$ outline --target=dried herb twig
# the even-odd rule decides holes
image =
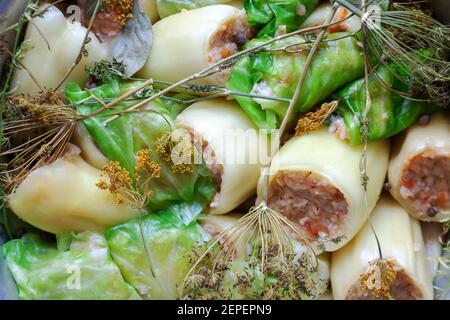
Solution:
[[[323,25],[306,28],[298,30],[282,35],[273,38],[259,44],[254,47],[241,51],[211,65],[203,70],[177,82],[165,88],[137,104],[131,107],[122,114],[124,114],[128,111],[135,110],[165,94],[185,84],[227,69],[237,61],[237,59],[243,56],[257,52],[262,48],[270,44],[296,35],[313,31],[318,29],[322,29],[339,23],[342,21],[336,21],[338,22],[328,23]],[[111,107],[137,92],[138,91],[153,83],[153,79],[149,79],[136,88],[124,94],[120,97],[114,100],[107,105],[107,108]],[[118,118],[122,115],[117,115],[107,119],[104,123],[105,125]]]

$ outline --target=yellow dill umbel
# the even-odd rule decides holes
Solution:
[[[111,161],[103,167],[102,172],[102,179],[95,185],[99,188],[103,190],[107,190],[115,196],[116,204],[123,204],[126,199],[134,202],[132,198],[123,196],[126,194],[128,195],[134,190],[132,180],[129,173],[126,169],[121,167],[120,163],[116,161]]]
[[[385,259],[377,259],[370,262],[368,270],[364,273],[360,275],[360,285],[362,290],[370,292],[375,298],[380,298],[390,300],[394,299],[390,291],[390,287],[396,278],[397,274],[394,267],[394,263],[392,261]]]
[[[115,21],[119,23],[123,26],[127,25],[128,21],[133,18],[133,6],[134,0],[105,0],[105,5],[102,11],[109,14],[113,15]]]
[[[116,204],[125,204],[137,209],[143,209],[147,204],[150,196],[154,194],[151,184],[152,180],[160,178],[161,174],[161,168],[159,164],[151,160],[150,149],[142,149],[136,153],[136,164],[134,168],[135,177],[134,181],[129,171],[121,166],[119,162],[115,161],[111,161],[103,167],[100,181],[96,185],[99,189],[108,191],[115,196]]]
[[[170,164],[171,164],[171,169],[173,173],[190,174],[194,172],[195,164],[195,157],[197,151],[193,142],[188,137],[184,136],[178,138],[176,142],[173,140],[173,136],[171,134],[167,134],[160,137],[157,141],[155,146],[155,150],[161,159]],[[173,161],[173,157],[177,157],[177,161]]]
[[[296,126],[295,131],[296,136],[300,136],[309,132],[313,131],[318,130],[325,121],[336,109],[338,105],[338,101],[333,101],[329,103],[324,103],[316,110],[308,112],[303,115],[299,118]]]
[[[150,149],[143,149],[138,151],[136,155],[136,160],[135,173],[136,181],[138,188],[143,195],[147,197],[153,195],[153,191],[151,187],[151,180],[156,178],[160,178],[161,174],[161,166],[157,163],[151,160]]]

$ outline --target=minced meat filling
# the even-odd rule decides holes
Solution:
[[[208,61],[211,63],[217,62],[237,52],[241,46],[243,46],[246,42],[252,38],[252,34],[251,29],[247,23],[245,15],[240,15],[236,18],[230,19],[227,23],[223,24],[221,28],[210,41],[209,46],[209,52]]]
[[[291,171],[283,170],[278,172],[271,182],[269,187],[268,196],[268,206],[284,215],[290,220],[296,223],[303,228],[312,239],[316,239],[333,238],[337,236],[348,212],[348,205],[342,192],[323,178],[309,171]]]
[[[417,300],[423,298],[423,294],[420,288],[416,285],[414,280],[408,275],[406,271],[397,264],[396,270],[397,274],[395,279],[390,286],[390,292],[393,298],[397,300]],[[351,300],[379,300],[379,298],[374,297],[370,291],[362,290],[359,280],[348,290],[346,299]]]
[[[439,213],[439,210],[450,208],[450,157],[446,156],[419,154],[410,160],[409,164],[404,170],[402,177],[402,185],[400,191],[402,197],[411,201],[415,207],[419,209],[423,214],[432,217]]]

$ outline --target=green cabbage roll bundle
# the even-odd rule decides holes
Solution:
[[[309,68],[305,82],[294,112],[305,112],[323,101],[336,90],[348,83],[362,76],[364,72],[364,61],[361,48],[355,38],[342,33],[329,34],[317,51]],[[304,68],[309,51],[308,45],[304,44],[288,48],[292,50],[297,49],[298,53],[275,52],[262,52],[242,58],[232,69],[227,87],[232,90],[265,96],[274,96],[280,98],[292,98],[297,84]],[[235,98],[252,121],[261,129],[273,129],[278,127],[288,108],[287,102],[241,96]],[[275,49],[304,42],[305,38],[298,36],[293,36],[269,46],[266,50]],[[251,40],[249,46],[255,45],[266,39]]]
[[[39,234],[26,233],[21,239],[10,241],[3,246],[3,252],[8,266],[18,286],[21,299],[48,299],[52,300],[69,299],[83,300],[94,299],[98,300],[105,299],[115,299],[119,300],[128,299],[141,299],[134,289],[125,282],[119,269],[112,259],[104,237],[98,234],[89,232],[85,232],[78,234],[67,234],[57,238],[57,244],[43,240]]]
[[[387,66],[379,66],[369,78],[369,88],[371,103],[367,117],[368,121],[368,140],[386,139],[395,135],[412,125],[421,115],[433,113],[438,107],[425,101],[427,98],[419,95],[414,95],[413,89],[413,85],[407,72],[397,64],[391,64]],[[342,116],[345,125],[346,133],[345,135],[351,144],[354,145],[362,143],[361,134],[361,127],[366,101],[366,91],[364,77],[349,84],[338,92],[336,96],[339,100],[338,114]]]

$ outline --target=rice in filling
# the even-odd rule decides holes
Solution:
[[[441,210],[450,208],[450,157],[442,155],[433,155],[429,153],[421,153],[410,160],[408,165],[403,172],[400,191],[402,197],[411,201],[414,206],[421,212],[423,216],[428,216],[433,217]]]
[[[233,18],[222,25],[220,30],[210,40],[208,52],[208,63],[214,63],[226,58],[235,53],[238,52],[239,48],[252,38],[252,31],[247,23],[246,16],[241,13],[237,18]]]
[[[338,235],[344,222],[348,212],[348,205],[342,192],[322,177],[309,171],[298,171],[280,170],[270,183],[268,194],[268,206],[284,215],[290,220],[302,227],[312,239],[333,239]]]
[[[415,300],[422,299],[423,295],[421,289],[417,286],[415,282],[401,266],[393,260],[395,269],[397,274],[395,279],[390,286],[390,292],[393,298],[397,300]],[[362,290],[359,280],[358,279],[357,283],[353,284],[348,291],[346,299],[349,300],[379,300],[379,298],[374,297],[370,291],[366,291]]]

